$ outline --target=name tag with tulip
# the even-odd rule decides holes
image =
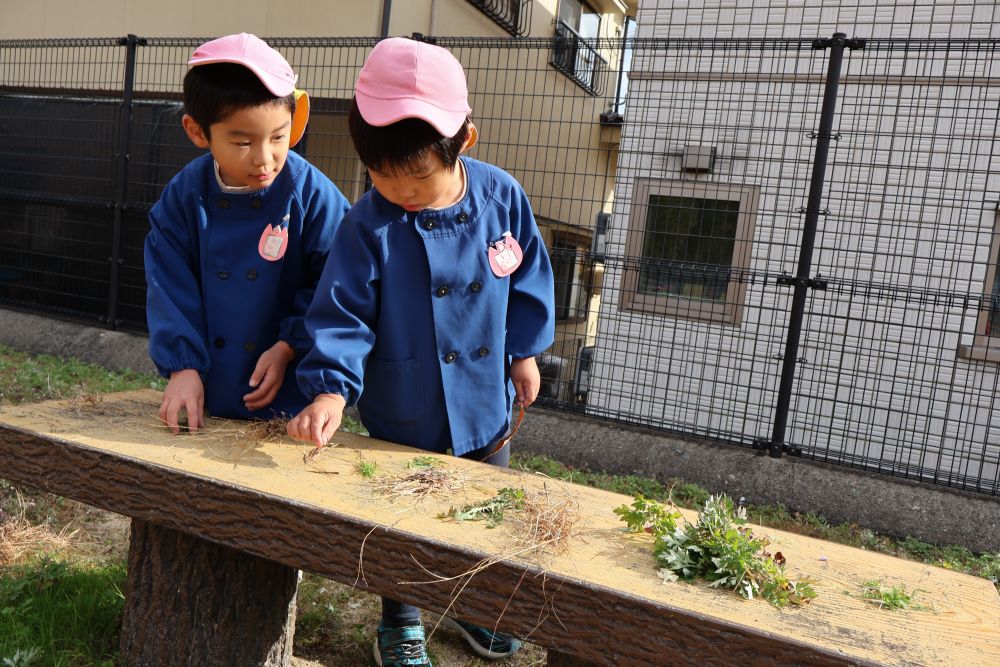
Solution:
[[[506,232],[500,239],[492,243],[488,249],[490,268],[496,277],[505,277],[513,273],[521,264],[523,257],[523,252],[516,239],[512,237],[510,232]]]
[[[286,251],[288,243],[288,228],[280,223],[274,226],[268,225],[264,229],[259,241],[258,250],[261,257],[268,261],[278,261],[283,257]]]

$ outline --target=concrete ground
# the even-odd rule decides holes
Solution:
[[[1000,551],[1000,498],[949,489],[786,456],[776,460],[745,448],[692,438],[679,437],[648,429],[619,425],[578,415],[533,408],[512,444],[523,452],[546,454],[566,464],[616,474],[631,474],[659,479],[678,478],[701,485],[713,493],[724,492],[753,504],[780,503],[795,511],[816,513],[833,522],[852,522],[877,531],[901,537],[910,536],[936,544],[958,544],[977,552]],[[0,343],[25,351],[77,358],[112,368],[156,372],[146,353],[146,337],[0,308]]]

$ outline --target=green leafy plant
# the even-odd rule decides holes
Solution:
[[[878,580],[867,580],[862,586],[861,598],[881,609],[895,610],[911,608],[916,609],[923,609],[922,605],[918,605],[913,602],[914,594],[908,593],[903,584],[889,586]]]
[[[10,657],[4,657],[0,663],[5,667],[29,667],[35,664],[40,655],[37,647],[33,647],[25,650],[19,649]]]
[[[445,465],[443,461],[433,456],[426,456],[417,456],[407,462],[407,467],[411,469],[423,469],[437,467]]]
[[[780,552],[772,555],[766,551],[768,539],[755,537],[747,524],[745,507],[736,507],[728,496],[711,496],[705,503],[696,523],[679,526],[675,523],[680,515],[640,496],[629,506],[622,505],[614,511],[632,530],[651,532],[654,537],[653,556],[661,566],[659,575],[667,581],[704,579],[713,587],[731,590],[748,599],[762,597],[775,606],[805,603],[817,594],[807,581],[790,581],[784,571],[784,559]]]
[[[503,521],[505,511],[524,508],[525,491],[521,488],[508,488],[499,489],[496,496],[477,503],[465,505],[459,509],[453,507],[446,513],[439,515],[439,518],[452,518],[458,521],[469,521],[486,520],[488,528],[493,528]]]
[[[669,510],[662,505],[646,498],[642,495],[636,495],[631,506],[621,506],[613,510],[627,525],[631,532],[648,532],[654,535],[660,535],[675,532],[677,519],[681,518],[681,514],[675,510]]]
[[[363,478],[370,479],[376,476],[378,467],[376,462],[366,458],[359,453],[358,456],[357,471]]]

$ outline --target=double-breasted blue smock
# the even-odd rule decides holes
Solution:
[[[294,370],[311,345],[303,319],[328,256],[334,232],[349,207],[347,200],[324,174],[291,151],[281,172],[268,188],[245,194],[223,192],[217,182],[213,158],[209,153],[194,160],[172,179],[149,214],[150,227],[144,250],[147,285],[147,318],[150,335],[150,355],[160,373],[166,377],[176,370],[193,369],[200,372],[204,383],[206,408],[212,415],[233,418],[265,418],[282,414],[293,415],[311,402],[299,391]],[[281,339],[294,348],[297,357],[289,365],[281,388],[271,406],[250,412],[241,398],[251,391],[248,381],[261,354]],[[287,249],[278,261],[265,260],[258,247],[266,226],[285,228]]]
[[[514,390],[509,376],[510,360],[539,354],[552,344],[554,336],[554,291],[551,264],[524,191],[510,175],[495,166],[462,157],[467,175],[466,197],[450,208],[408,212],[371,190],[355,204],[337,231],[330,256],[305,321],[315,346],[299,366],[298,377],[303,392],[310,398],[322,393],[344,394],[349,405],[356,403],[364,424],[372,436],[437,452],[451,447],[456,456],[495,443],[509,427]],[[510,276],[499,277],[490,270],[488,248],[509,232],[523,250],[522,263]]]

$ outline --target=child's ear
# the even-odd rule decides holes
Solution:
[[[199,148],[209,148],[209,141],[200,125],[189,114],[184,114],[182,118],[182,125],[189,139]]]
[[[478,143],[478,130],[472,121],[467,124],[468,130],[468,136],[463,145],[460,151],[460,153],[471,149]]]

